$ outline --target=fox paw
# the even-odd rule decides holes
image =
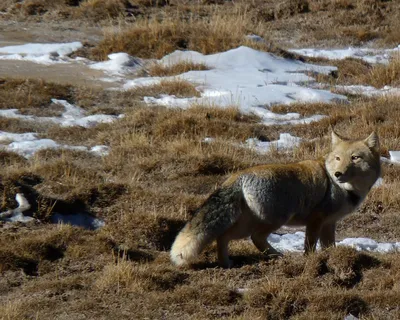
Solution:
[[[233,261],[229,259],[226,260],[221,262],[220,260],[219,265],[222,268],[228,269],[232,267],[233,265]]]

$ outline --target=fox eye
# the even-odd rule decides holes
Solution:
[[[341,160],[340,157],[336,156],[335,159],[336,161],[340,161]]]
[[[354,155],[352,156],[351,157],[351,158],[353,161],[357,160],[361,158],[362,157]]]

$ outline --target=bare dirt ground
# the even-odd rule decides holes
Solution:
[[[0,61],[0,74],[4,76],[15,78],[38,79],[43,79],[47,81],[60,83],[61,84],[74,84],[79,86],[83,86],[106,89],[109,88],[116,87],[115,84],[101,80],[102,78],[106,78],[107,76],[104,72],[91,69],[88,67],[78,63],[72,64],[66,64],[64,65],[60,64],[45,66],[47,65],[39,65],[32,62],[3,60],[5,61]]]
[[[241,115],[236,108],[223,110],[201,106],[185,111],[159,107],[149,108],[141,99],[148,94],[176,93],[177,87],[161,87],[121,92],[105,90],[111,84],[96,80],[104,74],[75,64],[46,66],[26,62],[0,60],[0,109],[18,108],[26,114],[45,114],[53,112],[51,98],[64,99],[81,107],[89,114],[125,114],[124,119],[90,128],[76,127],[68,128],[0,117],[0,131],[35,132],[41,137],[72,145],[92,146],[105,143],[111,150],[107,157],[97,157],[86,152],[67,150],[42,150],[29,160],[11,152],[0,151],[0,212],[16,207],[15,194],[23,191],[33,207],[28,213],[38,221],[27,224],[0,223],[0,319],[341,319],[350,314],[362,319],[400,319],[400,253],[372,254],[341,247],[305,256],[290,252],[280,259],[265,258],[248,240],[234,242],[230,248],[235,268],[225,270],[217,267],[215,244],[206,249],[192,269],[176,269],[169,261],[168,252],[176,234],[201,202],[233,172],[256,164],[295,161],[322,156],[329,150],[329,125],[333,124],[342,135],[349,137],[364,137],[373,130],[380,132],[382,156],[388,156],[388,150],[400,150],[400,103],[397,97],[376,98],[351,97],[350,104],[297,104],[290,106],[274,106],[274,112],[298,112],[302,114],[329,114],[330,118],[311,125],[261,126],[256,117]],[[81,53],[87,57],[102,60],[110,53],[122,51],[144,57],[157,58],[176,49],[192,49],[207,53],[221,51],[243,44],[243,35],[257,32],[273,43],[268,49],[311,46],[324,47],[340,47],[354,45],[393,47],[400,42],[398,23],[399,5],[397,1],[228,1],[137,1],[109,0],[83,1],[5,0],[0,6],[0,46],[29,43],[79,41],[91,44]],[[338,224],[337,238],[366,236],[381,241],[400,241],[400,167],[384,164],[384,185],[373,189],[360,209]],[[290,154],[276,151],[263,155],[236,146],[251,136],[274,141],[282,131],[313,141],[304,143]],[[97,231],[49,223],[55,212],[70,213],[85,212],[105,220],[106,226]],[[374,79],[377,73],[373,66],[351,61],[340,62],[339,78],[326,80],[353,83]],[[393,84],[399,69],[384,69],[379,75],[380,84]],[[207,136],[217,137],[215,144],[200,143]],[[192,94],[193,88],[188,86],[186,94]]]
[[[72,27],[73,23],[65,22],[60,23],[44,22],[39,24],[31,22],[0,21],[0,47],[20,45],[28,43],[57,43],[79,41],[83,42],[94,41],[99,41],[102,36],[101,28],[80,26],[76,27]],[[0,76],[5,77],[36,79],[43,79],[47,81],[69,84],[73,83],[79,85],[105,89],[116,86],[111,83],[99,80],[108,76],[102,71],[94,70],[82,64],[76,63],[46,65],[25,61],[0,60]]]

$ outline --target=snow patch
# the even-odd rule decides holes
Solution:
[[[58,104],[64,106],[65,110],[60,117],[38,117],[30,115],[21,115],[18,109],[10,109],[0,110],[0,116],[7,118],[21,119],[21,120],[42,122],[44,123],[48,122],[58,124],[64,127],[80,126],[87,128],[95,126],[101,123],[110,123],[114,121],[119,118],[123,117],[123,115],[116,116],[112,115],[104,115],[102,114],[85,116],[86,112],[79,107],[71,104],[64,100],[52,99],[52,103]]]
[[[54,223],[62,223],[85,228],[86,229],[97,229],[103,227],[106,223],[102,220],[85,213],[71,214],[62,214],[56,213],[51,216],[51,221]],[[23,215],[25,214],[23,213],[31,208],[30,204],[22,193],[16,193],[16,200],[18,204],[17,208],[13,209],[0,213],[0,221],[11,222],[17,222],[26,223],[37,220],[32,217]]]
[[[400,52],[400,44],[398,47],[391,49],[378,49],[360,48],[356,48],[350,47],[346,49],[317,49],[313,48],[299,49],[293,49],[288,51],[295,53],[305,56],[314,57],[325,58],[333,60],[339,59],[354,58],[361,59],[369,63],[375,64],[378,63],[388,63],[392,55]]]
[[[7,144],[11,142],[29,141],[36,140],[37,140],[37,134],[35,133],[21,133],[23,134],[4,132],[5,131],[0,131],[0,144]]]
[[[400,96],[400,88],[393,87],[389,86],[385,86],[382,88],[376,88],[372,86],[356,85],[350,85],[348,86],[336,86],[335,88],[338,90],[347,94],[360,95],[364,95],[370,97],[386,96],[390,96],[394,95],[396,96]]]
[[[400,163],[400,151],[389,151],[390,157],[390,161],[394,163]]]
[[[254,113],[261,116],[265,124],[288,123],[307,123],[320,120],[322,116],[301,119],[300,114],[289,114],[290,122],[284,122],[289,120],[284,116],[275,114],[267,110],[266,106],[280,103],[287,104],[298,102],[314,102],[338,100],[347,101],[345,96],[332,93],[326,90],[313,89],[305,87],[304,83],[312,83],[316,80],[307,74],[311,72],[327,74],[338,69],[336,67],[307,64],[299,61],[281,58],[269,53],[259,51],[243,46],[222,53],[206,55],[193,51],[177,51],[161,59],[159,63],[166,65],[172,65],[182,61],[202,63],[212,68],[211,70],[191,71],[172,77],[164,77],[140,78],[126,82],[123,88],[127,90],[140,86],[146,86],[156,84],[163,80],[185,80],[197,84],[197,88],[202,97],[197,98],[178,98],[174,96],[164,95],[157,97],[145,97],[145,103],[175,107],[186,108],[194,104],[214,105],[223,107],[237,105],[243,113]]]
[[[268,153],[271,149],[282,150],[292,149],[295,147],[299,146],[302,140],[301,138],[292,136],[288,133],[281,133],[279,140],[269,142],[265,142],[261,141],[256,138],[251,138],[245,141],[245,145],[259,153]]]
[[[88,214],[84,214],[80,213],[76,214],[62,214],[56,213],[51,216],[51,222],[59,224],[57,223],[68,224],[74,226],[81,227],[86,229],[95,230],[105,226],[105,222],[102,220],[94,217]]]
[[[354,248],[359,251],[365,251],[385,253],[394,252],[400,250],[400,242],[388,243],[380,243],[372,239],[368,238],[363,238],[347,238],[343,240],[335,243],[338,245],[349,246]],[[277,234],[271,234],[268,238],[269,243],[276,249],[281,251],[296,252],[300,252],[304,251],[305,232],[299,231],[298,232],[285,234],[281,235]]]
[[[24,60],[47,65],[57,63],[63,63],[72,61],[67,56],[73,52],[83,47],[82,42],[71,42],[69,43],[30,43],[22,45],[12,46],[0,47],[0,60]]]
[[[109,151],[109,147],[103,145],[95,146],[91,148],[88,148],[84,146],[72,146],[61,144],[59,144],[53,140],[49,139],[39,139],[35,133],[27,133],[19,134],[11,133],[0,131],[0,150],[6,150],[4,151],[14,152],[28,159],[30,158],[37,152],[44,149],[60,149],[58,148],[90,152],[98,156],[104,156],[108,155]]]
[[[109,61],[95,63],[88,66],[91,68],[104,71],[113,75],[121,75],[135,71],[142,67],[143,63],[143,59],[133,57],[125,53],[115,53],[108,55]]]
[[[22,213],[30,209],[31,206],[25,197],[22,193],[17,193],[15,198],[18,204],[17,208],[13,209],[0,213],[0,221],[13,222],[20,222],[25,223],[36,220],[30,216],[26,216]]]

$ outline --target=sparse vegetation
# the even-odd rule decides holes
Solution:
[[[398,292],[395,284],[399,279],[397,255],[364,254],[348,248],[338,248],[305,257],[289,253],[281,260],[265,260],[246,240],[233,243],[231,249],[236,268],[229,270],[215,269],[216,259],[213,247],[204,252],[200,264],[193,270],[178,270],[170,265],[168,251],[176,234],[188,217],[201,202],[229,173],[258,163],[285,162],[322,156],[329,148],[327,135],[330,121],[344,136],[364,136],[377,127],[382,141],[382,154],[387,156],[387,149],[398,149],[398,101],[394,98],[354,100],[351,105],[335,104],[302,104],[272,107],[273,112],[295,111],[304,114],[330,114],[331,118],[309,125],[262,127],[255,116],[241,114],[235,107],[225,109],[197,106],[185,110],[143,106],[141,102],[144,93],[139,90],[124,92],[103,92],[102,107],[108,110],[125,105],[126,116],[116,124],[107,124],[91,129],[41,128],[41,135],[73,144],[100,143],[112,146],[110,155],[102,159],[83,152],[44,150],[28,161],[4,152],[0,189],[3,195],[2,210],[15,206],[14,193],[23,191],[34,206],[34,215],[47,222],[54,211],[78,212],[84,209],[106,219],[107,225],[98,231],[90,231],[64,226],[34,224],[12,229],[0,228],[0,272],[9,280],[0,282],[4,298],[0,298],[0,307],[7,320],[27,317],[52,318],[63,310],[92,317],[120,317],[123,312],[157,318],[166,313],[174,317],[210,318],[218,315],[225,318],[272,317],[279,319],[342,318],[349,313],[361,317],[395,317]],[[397,214],[400,208],[396,190],[400,188],[399,182],[400,168],[385,165],[384,185],[374,189],[360,210],[338,225],[339,236],[358,236],[367,234],[378,239],[398,240]],[[276,150],[266,155],[259,155],[238,145],[249,137],[276,140],[279,132],[289,132],[294,135],[316,140],[304,143],[291,154]],[[58,98],[84,102],[86,109],[98,108],[98,95],[91,89],[67,87]],[[56,309],[49,307],[53,297],[68,295]],[[28,294],[32,296],[28,303],[14,303],[16,298]],[[22,89],[19,85],[9,86],[7,94],[11,96]],[[202,142],[205,137],[215,137],[216,141],[209,143]],[[43,82],[40,88],[51,88],[56,85]],[[107,308],[102,308],[100,301],[105,301]]]
[[[178,78],[170,80],[162,80],[152,85],[138,86],[130,89],[128,93],[134,97],[138,98],[142,98],[146,96],[158,96],[163,94],[166,95],[173,95],[179,98],[192,97],[199,97],[201,93],[196,90],[195,85],[187,81]]]
[[[372,65],[360,59],[348,58],[341,60],[330,60],[310,58],[309,61],[319,62],[325,64],[334,65],[339,69],[332,75],[317,75],[316,77],[317,81],[326,83],[332,86],[337,85],[367,85],[379,88],[386,86],[399,86],[400,70],[400,54],[394,53],[387,64],[380,63],[378,64]]]
[[[400,83],[400,54],[396,54],[389,62],[389,64],[385,65],[381,64],[376,66],[372,68],[369,74],[367,74],[365,81],[375,87],[379,88],[383,87],[387,85],[392,86],[398,86]]]
[[[162,77],[178,75],[190,71],[196,71],[207,70],[212,69],[206,65],[202,63],[196,63],[189,61],[185,62],[181,62],[173,64],[166,65],[159,63],[155,63],[151,65],[147,68],[147,71],[150,76],[157,76]]]
[[[71,145],[91,146],[104,144],[110,147],[110,155],[102,157],[76,150],[41,150],[31,160],[1,149],[0,154],[0,212],[17,206],[15,193],[24,193],[32,207],[28,214],[40,220],[27,224],[0,224],[0,319],[143,319],[343,319],[348,313],[361,319],[400,319],[400,264],[399,253],[369,255],[344,246],[306,256],[288,252],[283,258],[267,260],[246,240],[233,242],[231,248],[235,268],[224,270],[216,267],[215,244],[203,252],[200,263],[192,269],[177,269],[171,265],[168,252],[174,237],[197,207],[230,173],[257,164],[277,162],[289,162],[324,156],[329,148],[329,127],[331,123],[343,136],[359,138],[376,129],[380,136],[382,156],[389,157],[388,150],[400,150],[400,103],[397,97],[371,98],[351,97],[351,104],[301,103],[271,106],[272,112],[297,112],[303,115],[325,114],[330,116],[312,124],[263,126],[255,115],[243,114],[233,106],[225,109],[198,105],[185,110],[144,105],[143,97],[167,94],[185,98],[199,95],[195,85],[178,78],[122,92],[58,84],[38,79],[11,79],[4,76],[0,79],[0,109],[17,108],[23,114],[42,116],[58,116],[62,109],[51,102],[52,97],[80,105],[89,114],[126,114],[116,122],[91,128],[63,127],[18,119],[0,118],[0,130],[17,133],[34,132],[40,137]],[[63,41],[69,41],[68,34],[80,25],[101,27],[104,33],[100,41],[89,41],[79,55],[104,61],[109,53],[123,51],[143,58],[159,58],[178,49],[199,51],[208,54],[246,45],[283,56],[336,65],[339,72],[331,76],[318,76],[318,80],[331,84],[363,84],[378,87],[399,85],[399,59],[395,56],[390,64],[374,66],[356,59],[329,61],[299,57],[280,48],[290,47],[364,45],[371,41],[380,46],[397,46],[400,38],[399,2],[378,0],[322,0],[254,1],[108,0],[5,0],[0,3],[0,19],[9,29],[15,22],[38,26]],[[367,236],[384,241],[399,241],[400,166],[384,164],[383,184],[373,188],[360,209],[337,225],[338,238]],[[283,131],[304,138],[305,142],[290,152],[275,150],[263,155],[243,147],[245,139],[276,140]],[[55,212],[73,214],[84,212],[106,220],[106,226],[96,231],[49,223]],[[192,70],[207,70],[211,66],[189,63],[166,66],[156,63],[147,66],[147,73],[152,76],[173,76]],[[256,42],[244,37],[250,34],[261,35],[265,41]]]

